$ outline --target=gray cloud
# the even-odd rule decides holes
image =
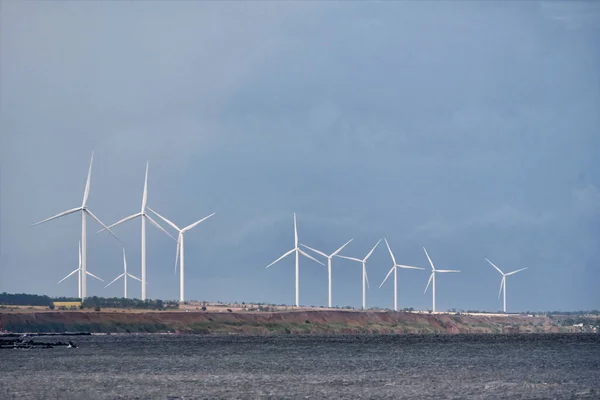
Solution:
[[[600,298],[591,283],[600,276],[594,263],[597,258],[599,169],[597,160],[600,72],[598,12],[591,3],[422,3],[410,2],[328,3],[304,2],[133,2],[3,2],[0,23],[0,101],[1,221],[0,290],[70,294],[75,286],[52,285],[73,266],[80,229],[77,217],[30,229],[28,224],[80,203],[91,149],[96,151],[89,206],[108,223],[139,209],[145,161],[150,160],[149,204],[178,224],[186,224],[214,211],[217,215],[191,232],[186,240],[187,292],[193,298],[292,302],[293,261],[265,271],[263,267],[293,244],[292,212],[297,211],[301,241],[329,251],[355,236],[347,254],[361,255],[384,235],[407,263],[425,264],[421,246],[426,245],[440,265],[459,265],[464,272],[439,284],[440,307],[498,309],[496,276],[481,263],[486,256],[504,265],[528,265],[531,271],[512,284],[511,304],[517,309],[596,308]],[[172,241],[156,230],[149,230],[150,296],[175,298],[178,280],[172,274],[175,250]],[[90,266],[106,278],[120,270],[120,248],[107,234],[90,236]],[[302,262],[301,271],[302,302],[320,304],[326,300],[326,276],[320,266]],[[335,275],[339,304],[360,304],[360,276],[353,266],[338,262]],[[408,306],[428,307],[429,297],[422,294],[427,277],[414,273],[401,284],[403,302]],[[139,223],[119,228],[133,266],[139,265]],[[376,250],[369,272],[372,282],[384,277],[390,260],[384,248]],[[390,292],[383,289],[369,292],[368,304],[389,306]],[[98,285],[89,288],[93,294],[119,294],[119,287],[105,291]]]

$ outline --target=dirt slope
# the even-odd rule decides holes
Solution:
[[[545,317],[430,314],[400,312],[335,311],[250,312],[151,312],[147,313],[76,311],[61,312],[53,311],[22,313],[0,312],[0,328],[13,332],[53,332],[76,331],[103,332],[184,332],[192,333],[283,334],[340,334],[363,333],[485,333],[538,332],[561,332],[570,331],[569,327],[559,327],[549,318]]]

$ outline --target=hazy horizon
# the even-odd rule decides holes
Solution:
[[[293,212],[297,213],[300,242],[329,254],[351,238],[355,239],[341,254],[362,259],[379,239],[387,237],[399,263],[424,267],[426,271],[399,270],[399,307],[431,308],[431,291],[423,295],[430,269],[422,247],[426,247],[437,269],[460,269],[462,273],[437,275],[437,310],[462,309],[501,311],[503,299],[497,299],[501,275],[484,260],[488,258],[505,272],[529,268],[507,279],[507,311],[599,309],[600,211],[600,3],[584,2],[0,2],[0,292],[76,296],[76,278],[56,283],[77,266],[77,243],[82,232],[79,213],[31,228],[35,222],[81,204],[90,155],[95,151],[88,206],[106,225],[140,210],[145,164],[149,161],[148,205],[181,227],[216,211],[216,215],[186,234],[186,300],[294,303],[294,256],[268,269],[264,267],[293,247]],[[122,296],[122,281],[103,288],[123,270],[120,244],[88,218],[88,269],[106,281],[88,280],[88,296]],[[178,299],[180,278],[174,275],[175,242],[148,224],[148,298]],[[361,307],[361,266],[350,260],[333,260],[333,305]],[[383,240],[367,264],[370,287],[366,307],[393,308],[393,281],[378,289],[392,263]],[[327,269],[302,257],[300,261],[300,304],[327,305]],[[129,271],[140,277],[140,219],[113,229],[126,246]],[[140,298],[139,283],[129,281],[129,296]]]

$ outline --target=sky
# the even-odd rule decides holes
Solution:
[[[341,254],[362,259],[380,238],[387,238],[399,263],[429,268],[423,245],[438,269],[458,269],[462,272],[437,276],[437,309],[501,310],[498,294],[501,275],[484,261],[487,257],[506,272],[529,268],[507,279],[508,311],[599,309],[600,168],[600,4],[593,2],[270,2],[131,2],[1,1],[0,14],[0,291],[76,296],[76,278],[56,283],[77,266],[77,244],[82,232],[78,214],[33,227],[33,223],[81,204],[91,152],[95,151],[88,207],[107,225],[140,210],[145,166],[149,160],[148,205],[182,227],[216,211],[216,215],[185,234],[186,300],[295,303],[293,256],[270,268],[264,267],[293,247],[293,212],[297,213],[300,242],[328,253],[354,238]],[[122,272],[121,244],[89,220],[87,269],[105,280],[104,284],[88,278],[88,295],[121,296],[122,282],[103,286]],[[179,279],[175,272],[175,241],[148,225],[148,297],[178,299]],[[361,303],[361,266],[350,260],[333,259],[333,303],[358,307]],[[367,264],[370,285],[367,307],[393,307],[393,284],[378,287],[393,263],[382,241]],[[302,257],[300,261],[300,304],[327,305],[327,268]],[[423,294],[430,273],[425,271],[402,270],[399,274],[399,307],[431,308],[431,293]],[[140,219],[114,228],[127,250],[129,271],[140,276]],[[140,297],[140,285],[131,283],[129,294]]]

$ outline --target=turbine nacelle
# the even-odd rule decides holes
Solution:
[[[149,210],[173,228],[179,233],[178,236],[176,249],[175,272],[176,273],[178,260],[179,261],[180,271],[180,302],[184,302],[184,233],[192,229],[202,222],[210,218],[217,213],[213,213],[183,228],[180,228],[175,224],[152,209],[153,208],[148,207]]]
[[[80,269],[79,268],[75,271],[73,273],[81,270],[81,298],[84,299],[87,297],[87,282],[86,277],[89,275],[95,278],[100,279],[87,271],[87,256],[86,225],[86,216],[89,216],[97,222],[100,226],[106,230],[116,239],[121,242],[119,238],[87,207],[91,183],[91,176],[94,154],[92,151],[83,198],[81,206],[67,210],[45,219],[34,224],[31,226],[35,226],[76,212],[82,212],[82,226],[81,239],[83,256]]]
[[[299,306],[299,256],[300,254],[324,266],[325,264],[308,254],[299,247],[299,241],[298,237],[297,224],[296,214],[294,211],[293,215],[294,223],[294,248],[293,248],[285,253],[273,262],[266,266],[267,269],[293,253],[296,253],[296,306]],[[321,254],[324,255],[324,253],[316,251]]]
[[[384,239],[390,255],[393,262],[393,264],[388,273],[384,279],[379,287],[380,288],[382,287],[385,282],[389,277],[393,271],[397,268],[405,269],[409,269],[424,270],[424,268],[405,265],[399,264],[396,261],[395,257],[387,240],[388,239]]]
[[[503,310],[506,314],[506,277],[517,273],[527,269],[527,267],[507,273],[505,273],[498,267],[488,259],[486,258],[484,259],[502,275],[502,277],[500,287],[498,295],[498,300],[502,294],[503,288],[504,290],[504,301]]]
[[[457,273],[461,270],[436,270],[434,264],[431,259],[425,247],[422,247],[430,264],[432,269],[432,271],[425,289],[423,293],[426,293],[429,285],[433,283],[432,288],[432,311],[435,312],[435,273]]]

